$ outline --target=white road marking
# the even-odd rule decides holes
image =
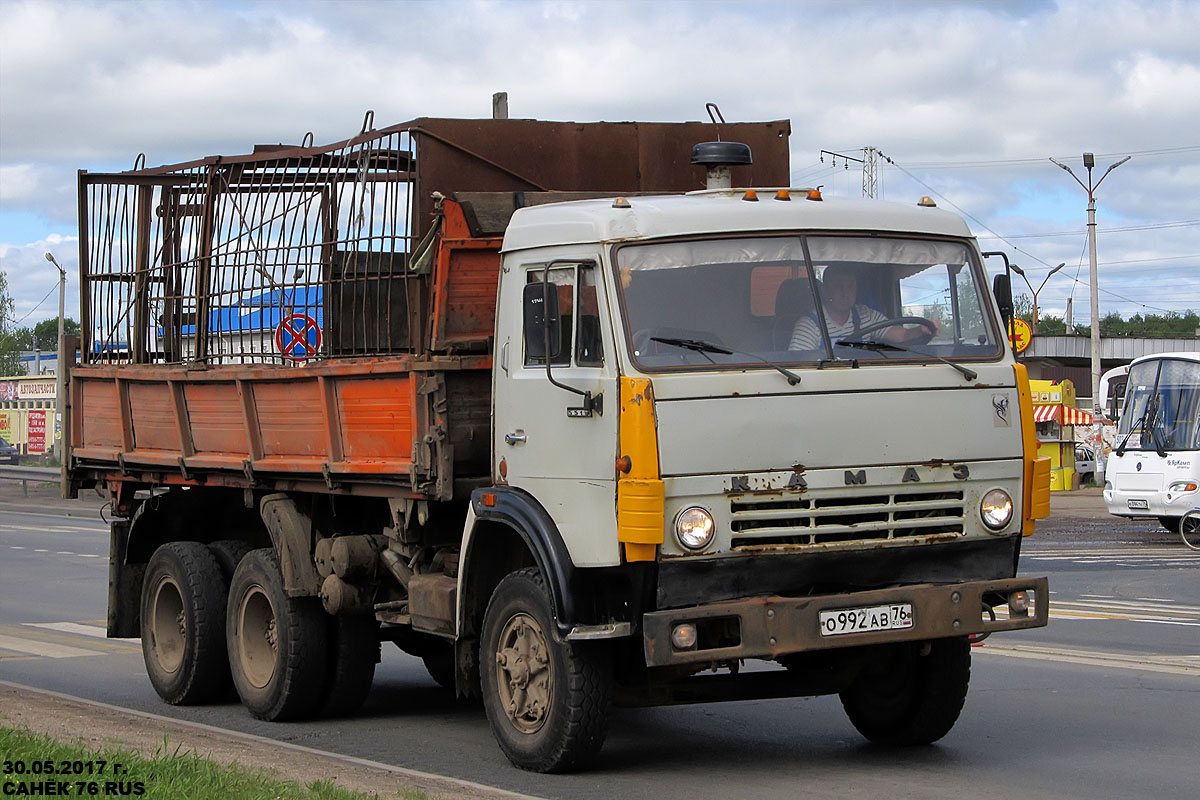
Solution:
[[[64,658],[100,655],[101,651],[91,650],[4,635],[0,633],[0,649],[2,649],[44,657],[53,658]]]
[[[1124,654],[1077,650],[1065,648],[1042,647],[996,643],[988,641],[982,647],[972,649],[974,654],[990,655],[1070,663],[1200,677],[1200,655],[1168,656],[1145,654]]]
[[[72,622],[51,622],[49,623],[22,623],[27,627],[38,628],[76,634],[101,639],[107,639],[107,630],[102,626],[88,625]],[[137,638],[128,638],[124,639],[116,639],[113,641],[123,641],[138,642]]]

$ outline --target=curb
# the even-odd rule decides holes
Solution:
[[[132,728],[139,723],[153,722],[160,728],[176,727],[225,739],[299,754],[345,765],[349,765],[408,779],[422,787],[447,797],[492,798],[507,800],[543,800],[537,797],[474,782],[396,766],[366,759],[344,755],[248,733],[233,731],[203,723],[173,718],[28,686],[0,679],[0,689],[31,694],[69,711],[96,709],[123,718],[125,728]],[[281,775],[286,779],[292,776]]]

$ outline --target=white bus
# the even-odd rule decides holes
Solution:
[[[1110,514],[1124,517],[1156,517],[1169,530],[1178,532],[1184,515],[1200,507],[1200,352],[1154,354],[1136,359],[1130,364],[1123,406],[1118,410],[1115,398],[1109,416],[1119,417],[1116,442],[1106,467],[1104,497]],[[1188,526],[1197,526],[1194,516],[1187,521]]]

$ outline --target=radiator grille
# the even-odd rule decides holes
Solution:
[[[869,495],[828,497],[811,496],[795,497],[750,497],[730,498],[730,512],[733,549],[818,546],[831,544],[910,539],[952,539],[964,535],[963,491],[896,492]]]

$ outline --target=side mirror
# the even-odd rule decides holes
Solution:
[[[1009,276],[1005,274],[997,274],[993,280],[993,293],[995,297],[1002,316],[1006,321],[1013,317],[1014,309],[1012,298]]]
[[[527,284],[523,291],[524,339],[525,351],[528,358],[539,361],[553,360],[561,355],[561,324],[557,288],[550,284],[540,282]],[[548,338],[551,351],[547,360],[546,347]]]

